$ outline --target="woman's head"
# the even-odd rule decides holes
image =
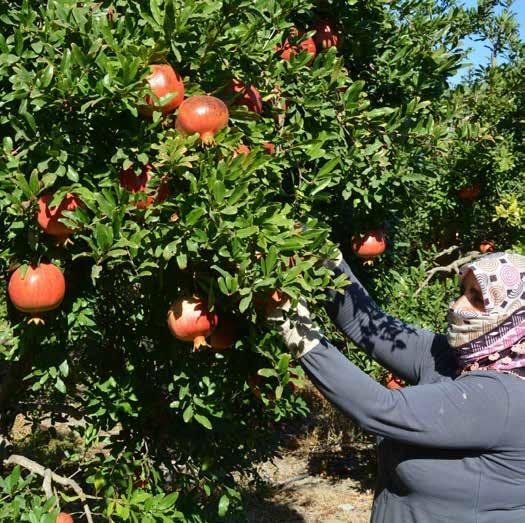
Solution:
[[[448,336],[450,344],[456,349],[460,371],[484,369],[491,369],[515,373],[525,376],[525,257],[517,254],[495,253],[481,257],[477,260],[462,267],[460,271],[462,294],[451,306],[449,312],[449,327]]]

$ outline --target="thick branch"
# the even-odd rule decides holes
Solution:
[[[75,492],[83,504],[83,507],[88,523],[93,523],[92,517],[85,493],[77,482],[73,479],[58,475],[34,461],[23,456],[14,454],[4,461],[4,465],[18,465],[44,478],[44,488],[47,497],[51,491],[51,481],[70,488],[75,491]]]

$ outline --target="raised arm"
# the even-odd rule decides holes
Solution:
[[[447,380],[437,383],[405,388],[392,391],[377,383],[352,363],[324,339],[319,344],[301,357],[300,362],[306,373],[324,396],[344,413],[350,416],[363,428],[371,433],[406,443],[445,449],[489,449],[497,445],[504,431],[509,408],[509,398],[505,387],[494,373],[473,373],[454,380]],[[487,423],[487,407],[490,402],[490,423]]]
[[[429,331],[410,326],[384,313],[373,300],[354,274],[343,258],[338,264],[332,267],[336,275],[345,273],[351,282],[345,289],[344,295],[328,290],[329,299],[326,305],[327,312],[339,329],[357,345],[362,348],[375,360],[398,376],[413,384],[424,382],[438,381],[440,375],[450,376],[454,373],[455,363],[454,354],[444,336],[435,334]]]

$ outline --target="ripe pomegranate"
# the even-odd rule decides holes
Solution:
[[[140,114],[147,117],[151,117],[154,111],[161,111],[164,115],[169,113],[178,107],[182,102],[184,98],[184,85],[181,78],[170,64],[154,64],[149,66],[152,71],[147,80],[150,88],[152,92],[157,98],[161,98],[170,94],[174,95],[171,100],[159,106],[155,102],[152,96],[145,96],[146,105],[139,105],[138,110]]]
[[[209,143],[213,142],[215,134],[228,124],[229,114],[228,109],[222,100],[212,96],[203,96],[199,95],[190,97],[183,102],[179,109],[176,121],[176,129],[183,134],[190,134],[199,133],[201,140],[205,143]]]
[[[56,523],[74,523],[74,521],[72,517],[68,513],[62,512],[60,513],[59,513],[56,519]]]
[[[472,200],[476,199],[479,195],[481,191],[481,186],[477,183],[472,185],[466,186],[459,189],[458,194],[459,198],[463,200]]]
[[[151,177],[151,172],[153,168],[152,164],[147,164],[142,167],[141,173],[137,175],[134,170],[133,166],[121,171],[119,175],[119,181],[121,186],[130,192],[135,193],[146,193],[148,184]],[[149,206],[155,201],[162,202],[167,198],[168,194],[167,184],[161,183],[157,192],[156,199],[152,194],[147,194],[146,200],[140,200],[134,203],[137,208],[144,209]]]
[[[178,339],[184,341],[192,341],[194,345],[194,350],[197,351],[202,346],[207,344],[205,338],[211,335],[217,324],[218,319],[217,315],[208,311],[207,306],[204,301],[197,297],[187,298],[189,299],[182,298],[175,301],[168,310],[167,319],[168,326],[172,334]]]
[[[494,252],[494,248],[495,246],[493,241],[491,240],[485,240],[481,242],[479,246],[479,250],[481,253],[485,253]]]
[[[314,34],[313,39],[318,49],[327,49],[333,46],[337,47],[340,42],[340,35],[335,31],[334,31],[330,25],[330,23],[325,20],[319,20],[315,26],[316,33]]]
[[[361,234],[357,234],[352,237],[352,249],[360,258],[370,259],[380,255],[386,250],[386,240],[384,231],[381,229],[372,231]]]
[[[386,381],[386,387],[392,390],[402,388],[406,385],[405,384],[403,380],[395,376],[391,373],[390,372],[387,376]]]
[[[271,155],[275,154],[275,145],[272,143],[268,142],[264,142],[262,145],[266,152],[266,153]]]
[[[314,41],[312,38],[308,38],[296,44],[291,44],[287,38],[280,48],[279,46],[276,50],[281,51],[280,55],[284,60],[289,61],[291,60],[291,56],[296,55],[304,50],[311,55],[311,61],[315,58],[316,54],[316,46]],[[291,32],[291,36],[301,36],[301,34],[296,30]]]
[[[49,204],[53,197],[53,195],[49,193],[40,197],[38,201],[39,209],[37,216],[38,225],[43,229],[46,234],[60,238],[65,239],[75,231],[59,221],[63,216],[63,211],[73,211],[78,207],[82,205],[81,201],[78,197],[71,193],[67,194],[58,206],[50,208]]]
[[[249,111],[260,113],[262,112],[262,100],[259,91],[252,85],[247,86],[239,80],[233,79],[230,85],[230,91],[236,95],[233,104],[246,106]]]
[[[251,151],[249,147],[241,143],[238,147],[233,153],[233,158],[235,158],[240,155],[243,154],[249,154]]]
[[[11,275],[8,286],[8,291],[9,297],[13,304],[18,310],[31,314],[32,318],[29,322],[40,323],[44,323],[40,317],[40,313],[52,310],[59,307],[65,295],[65,279],[60,269],[52,263],[40,263],[38,266],[29,266],[23,278],[21,268],[19,268]]]
[[[210,346],[216,350],[223,350],[231,347],[237,339],[237,326],[235,320],[230,317],[222,317],[218,320],[218,324],[210,337]]]

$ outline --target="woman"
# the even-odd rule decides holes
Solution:
[[[289,301],[271,317],[280,320],[280,331],[307,374],[324,396],[366,430],[379,436],[378,451],[378,480],[371,521],[375,523],[525,523],[525,255],[495,253],[483,257],[461,269],[462,296],[449,308],[449,328],[447,336],[408,326],[382,312],[359,283],[341,256],[332,268],[336,274],[346,273],[351,282],[342,294],[331,291],[328,312],[338,327],[352,340],[386,368],[414,386],[390,391],[376,382],[354,365],[324,338],[313,324],[303,301],[291,315]]]

